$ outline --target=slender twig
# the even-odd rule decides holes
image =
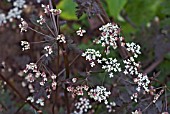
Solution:
[[[110,20],[105,10],[102,5],[101,1],[99,0],[95,0],[98,5],[99,6],[101,11],[102,11],[101,15],[103,19],[104,21],[105,19],[105,24],[110,22]]]
[[[65,50],[63,50],[64,62],[66,70],[66,79],[69,79],[69,71],[70,73],[69,68],[69,63],[67,53]],[[65,93],[65,97],[67,108],[67,114],[70,114],[70,109],[69,102],[67,89],[65,89],[64,92]],[[67,85],[66,86],[67,88]]]
[[[78,55],[70,62],[69,67],[82,55],[80,54]],[[66,69],[64,68],[63,70],[59,72],[58,76],[60,76],[64,73]]]
[[[157,60],[153,63],[147,68],[144,70],[144,74],[145,72],[146,74],[150,72],[156,68],[163,60],[165,58],[161,58]]]
[[[0,100],[0,104],[4,110],[5,108],[6,112],[8,109]]]
[[[125,10],[124,9],[121,13],[121,15],[132,27],[136,29],[137,28],[136,24],[132,22],[132,21],[127,14]]]
[[[56,36],[58,36],[58,31],[59,33],[57,26],[56,19],[55,21],[55,16],[52,14],[51,13],[52,21],[53,23]],[[50,0],[49,0],[49,4],[51,9],[53,9],[52,1]]]
[[[46,21],[45,23],[46,25],[49,30],[53,35],[55,37],[56,37],[54,33],[47,23]]]
[[[167,93],[166,87],[167,89],[167,87],[165,85],[165,109],[167,112],[168,108],[168,104]]]
[[[105,24],[105,22],[99,13],[98,15],[97,13],[97,17],[100,19],[103,24]]]
[[[27,103],[40,114],[42,114],[42,111],[35,106],[29,101],[27,101],[23,95],[13,86],[15,85],[12,85],[1,73],[0,75],[1,79],[6,82],[7,85],[18,95],[21,99]]]
[[[50,37],[49,38],[55,39],[55,38],[45,34],[34,29],[30,27],[28,27],[29,29],[37,33],[46,37]]]
[[[26,103],[23,103],[17,110],[14,114],[18,114],[20,110],[24,107]]]
[[[152,102],[150,102],[148,106],[147,106],[141,111],[144,112],[154,103]]]

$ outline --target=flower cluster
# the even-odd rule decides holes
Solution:
[[[13,6],[20,8],[23,8],[26,2],[25,0],[17,0],[13,2]]]
[[[21,18],[21,16],[22,10],[21,10],[25,5],[26,1],[24,0],[16,0],[12,3],[13,7],[13,8],[9,10],[9,13],[8,11],[7,15],[3,13],[0,14],[0,26],[3,24],[7,23],[7,21],[11,21],[9,22],[13,21],[13,19],[17,18],[17,19]],[[8,2],[10,2],[9,0]]]
[[[86,57],[86,60],[90,61],[91,68],[92,67],[96,66],[95,65],[94,61],[97,60],[97,61],[100,59],[97,59],[101,57],[101,56],[100,52],[93,49],[85,49],[87,50],[83,53],[82,54],[83,57]]]
[[[46,51],[45,56],[47,57],[53,53],[52,47],[50,46],[45,46],[44,49]]]
[[[24,51],[30,49],[30,43],[26,41],[21,41],[22,51]]]
[[[21,17],[21,24],[19,24],[19,28],[21,29],[21,32],[25,31],[26,32],[28,27],[28,23],[23,19]]]
[[[83,36],[84,33],[86,33],[86,31],[82,29],[81,30],[81,26],[77,32],[76,30],[77,35],[79,36]]]
[[[143,74],[138,71],[140,67],[139,63],[136,63],[133,57],[128,58],[130,59],[123,60],[124,65],[125,63],[125,67],[124,74],[126,75],[128,74],[136,77],[134,79],[133,81],[139,86],[135,89],[139,92],[141,89],[142,86],[147,93],[149,91],[148,86],[150,83],[150,79],[149,81],[148,76]]]
[[[136,44],[133,42],[131,43],[126,43],[127,49],[126,47],[127,51],[132,52],[132,53],[136,59],[140,53],[141,55],[140,46]]]
[[[3,24],[7,23],[9,20],[11,22],[15,19],[20,19],[21,17],[22,11],[23,13],[23,8],[26,8],[26,1],[28,0],[7,0],[7,2],[11,2],[11,3],[13,7],[10,9],[9,8],[9,12],[7,14],[3,13],[0,13],[0,26]],[[37,3],[40,3],[41,1],[42,0],[37,0]]]
[[[92,105],[90,105],[90,100],[85,98],[81,98],[80,97],[79,102],[78,101],[75,105],[77,111],[74,111],[73,114],[82,114],[87,113],[88,110],[92,108]]]
[[[29,63],[28,65],[27,63],[25,70],[24,68],[23,73],[20,73],[20,76],[24,76],[26,82],[22,82],[23,87],[24,87],[28,86],[29,92],[33,95],[28,96],[27,100],[30,100],[32,102],[36,102],[36,103],[41,105],[42,107],[44,104],[45,98],[50,98],[51,91],[51,87],[54,91],[56,88],[57,84],[56,80],[55,80],[57,76],[54,74],[50,76],[46,75],[46,73],[40,71],[35,63]]]
[[[54,74],[51,75],[52,80],[53,80],[51,85],[53,90],[56,90],[57,83],[56,80],[57,76]]]
[[[39,104],[41,105],[39,106],[44,106],[44,98],[41,98],[37,99],[36,103]],[[27,100],[31,102],[34,102],[35,101],[34,97],[30,96],[26,98],[28,99]]]
[[[124,65],[125,63],[125,67],[124,74],[127,75],[127,74],[134,75],[138,75],[139,74],[138,70],[140,66],[139,63],[136,63],[133,57],[128,58],[130,59],[123,60]]]
[[[114,112],[116,111],[113,109],[116,105],[117,104],[113,101],[114,102],[110,102],[106,105],[106,109],[107,108],[109,113]]]
[[[149,87],[150,81],[147,75],[145,75],[141,73],[139,73],[137,78],[134,79],[134,82],[137,83],[138,87],[135,89],[139,92],[141,89],[142,86],[143,88],[146,92],[149,92],[148,85]]]
[[[117,47],[116,41],[119,39],[120,28],[115,24],[109,23],[105,25],[104,25],[98,29],[101,31],[102,31],[100,39],[96,41],[98,42],[95,43],[100,44],[104,47],[110,47],[110,46],[114,48],[112,49],[116,49]],[[122,39],[124,38],[120,37],[120,41],[124,40]]]
[[[154,100],[151,102],[155,103],[156,103],[156,102],[161,95],[163,94],[164,90],[163,88],[161,91],[160,89],[160,92],[154,96]]]
[[[133,101],[137,102],[138,94],[139,93],[135,93],[131,96],[131,100],[135,100]]]
[[[98,102],[104,101],[105,104],[108,104],[108,100],[107,99],[111,93],[110,91],[106,91],[106,88],[102,86],[97,86],[96,89],[90,89],[90,92],[89,90],[88,95],[89,95],[91,99],[92,98],[96,101],[100,101]]]
[[[49,7],[51,6],[42,4],[42,8],[44,8],[44,13],[48,14],[59,15],[60,15],[62,11],[59,9],[53,9]]]
[[[114,71],[115,72],[121,72],[120,63],[118,63],[116,57],[115,59],[111,58],[107,58],[106,60],[106,58],[102,58],[101,62],[102,61],[101,63],[104,63],[102,65],[102,69],[103,69],[107,72],[109,72],[109,76],[110,78],[114,76],[112,72]]]
[[[46,22],[45,21],[45,20],[43,16],[41,15],[40,14],[40,18],[41,19],[37,20],[37,24],[38,23],[41,25]]]
[[[61,43],[66,43],[65,36],[62,34],[61,34],[57,36],[56,40]]]
[[[89,87],[86,85],[82,85],[84,86],[77,86],[75,87],[71,86],[67,87],[67,91],[72,93],[72,95],[73,99],[76,95],[84,95],[83,89],[84,91],[88,91]]]

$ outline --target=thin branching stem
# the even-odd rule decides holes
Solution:
[[[23,95],[16,89],[14,85],[12,85],[10,81],[8,81],[1,73],[0,75],[1,79],[6,82],[6,83],[18,96],[24,101],[29,104],[32,108],[36,110],[37,113],[42,114],[42,111],[39,109],[29,101],[27,101]]]
[[[55,39],[55,38],[45,34],[34,29],[30,27],[28,27],[29,29],[39,34],[49,38]]]

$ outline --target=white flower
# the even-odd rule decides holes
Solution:
[[[83,36],[84,33],[86,33],[86,31],[82,29],[81,30],[81,26],[77,32],[76,30],[77,35],[79,36]]]
[[[32,73],[29,73],[25,78],[27,81],[31,83],[34,82],[35,78]]]
[[[10,9],[10,11],[9,11],[7,16],[5,17],[11,22],[12,22],[14,18],[20,19],[21,17],[22,10],[21,10],[17,7],[12,8],[14,9]]]
[[[113,73],[111,73],[113,72],[109,73],[109,77],[111,78],[114,77]]]
[[[59,9],[50,9],[50,12],[55,15],[60,15],[62,11]]]
[[[6,23],[7,22],[6,17],[4,13],[1,13],[0,16],[0,26],[4,23]]]
[[[94,67],[96,65],[94,64],[96,63],[92,62],[90,63],[91,67]]]
[[[49,14],[50,12],[50,6],[48,4],[47,6],[43,4],[41,5],[43,9],[44,7],[44,13]]]
[[[30,97],[27,97],[27,100],[31,102],[34,102],[34,98],[32,96],[28,96]]]
[[[52,74],[51,77],[54,81],[55,80],[57,76],[54,74]]]
[[[56,90],[57,83],[53,80],[52,85],[51,85],[53,90]]]
[[[40,104],[40,106],[44,106],[44,99],[43,98],[39,98],[36,102],[38,104]]]
[[[77,78],[72,78],[72,82],[75,83],[77,80]]]

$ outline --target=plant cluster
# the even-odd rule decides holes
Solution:
[[[37,18],[35,23],[43,30],[41,32],[29,24],[29,22],[19,16],[15,16],[22,19],[19,25],[20,31],[23,34],[27,34],[27,32],[32,31],[42,36],[42,40],[38,42],[33,42],[22,40],[20,44],[23,52],[33,49],[34,45],[41,45],[41,55],[37,61],[32,61],[25,66],[18,74],[22,79],[21,86],[28,89],[28,93],[27,98],[24,98],[1,74],[0,76],[17,94],[38,113],[43,113],[43,111],[36,107],[45,107],[47,102],[52,102],[52,113],[55,114],[55,109],[57,102],[57,96],[64,96],[64,105],[66,109],[63,113],[72,114],[100,113],[96,111],[105,109],[106,113],[120,113],[120,110],[125,107],[128,111],[124,113],[139,114],[145,113],[151,105],[157,107],[159,101],[165,94],[165,100],[163,102],[165,106],[164,111],[156,111],[162,114],[168,114],[168,102],[166,93],[169,88],[164,84],[160,84],[163,86],[157,87],[153,84],[154,82],[161,83],[157,80],[155,75],[152,76],[142,70],[142,65],[139,60],[139,58],[142,53],[140,45],[134,42],[126,42],[126,40],[121,33],[121,27],[117,24],[110,21],[99,0],[73,0],[77,3],[76,12],[79,19],[85,12],[90,17],[96,15],[101,20],[102,24],[97,31],[99,35],[90,37],[94,37],[92,46],[88,46],[88,48],[84,50],[80,50],[78,53],[73,50],[69,50],[69,45],[75,45],[67,34],[63,34],[61,30],[60,17],[62,10],[53,7],[56,5],[50,0],[48,5],[42,4],[43,13]],[[78,58],[82,59],[85,63],[80,75],[72,72],[71,65],[76,62]],[[79,27],[75,33],[79,37],[84,37],[88,32],[88,30],[84,30],[83,27]],[[26,1],[20,2],[17,0],[12,4],[19,9],[23,8]],[[72,53],[76,53],[77,55],[72,61],[71,59]],[[56,70],[50,68],[50,64],[55,64]],[[5,16],[3,21],[0,20],[0,24],[6,23]],[[96,81],[102,79],[102,83],[92,83]],[[100,47],[100,49],[92,48],[96,46]],[[118,56],[114,56],[113,52],[117,53]],[[9,20],[16,17],[14,16],[9,18]],[[93,78],[97,76],[96,80]],[[45,34],[44,31],[48,31]],[[145,102],[143,106],[141,105]]]

